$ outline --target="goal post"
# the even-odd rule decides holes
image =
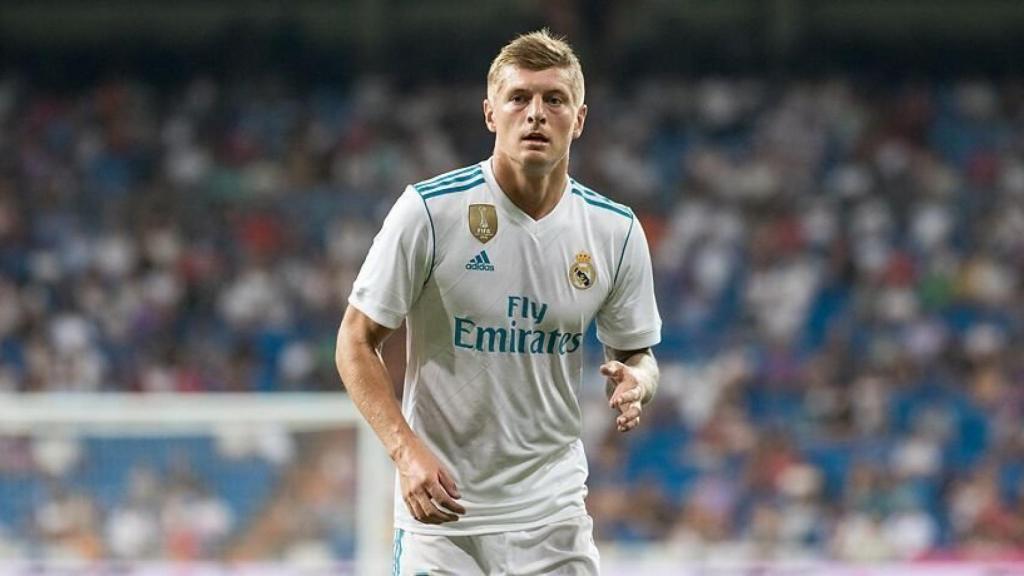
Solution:
[[[378,440],[344,393],[204,394],[46,394],[0,394],[0,562],[33,561],[35,566],[114,562],[126,567],[185,561],[210,566],[231,565],[236,575],[239,564],[289,574],[353,572],[359,574],[387,573],[391,561],[393,468]],[[190,530],[173,529],[175,515],[192,515]],[[330,514],[350,509],[347,526]],[[171,482],[174,475],[190,476],[192,481]],[[280,541],[290,533],[293,541]]]

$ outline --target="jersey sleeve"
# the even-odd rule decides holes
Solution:
[[[424,201],[412,187],[408,187],[395,203],[374,240],[354,283],[348,302],[378,324],[395,330],[402,322],[419,296],[431,272],[434,246],[433,226]]]
[[[637,350],[656,345],[661,339],[661,321],[657,308],[654,290],[651,259],[646,238],[639,220],[634,217],[620,256],[620,262],[613,278],[614,283],[611,292],[597,313],[596,320],[598,340],[607,346],[619,350]]]

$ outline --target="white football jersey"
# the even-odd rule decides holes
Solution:
[[[584,335],[591,321],[596,320],[599,341],[619,350],[642,349],[659,343],[661,323],[655,302],[650,255],[643,230],[631,210],[596,193],[570,179],[558,205],[537,222],[516,207],[497,185],[488,160],[408,187],[388,214],[355,282],[348,302],[379,324],[394,329],[407,320],[407,363],[402,410],[410,425],[453,474],[467,512],[456,522],[434,525],[419,523],[409,514],[396,486],[395,527],[418,533],[459,535],[528,529],[585,513],[587,465],[580,438]]]

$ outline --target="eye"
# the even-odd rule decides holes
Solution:
[[[514,94],[510,97],[510,101],[517,104],[521,104],[526,102],[526,97],[522,94]]]
[[[548,97],[548,104],[555,106],[560,106],[564,104],[564,100],[562,96],[558,95],[552,95]]]

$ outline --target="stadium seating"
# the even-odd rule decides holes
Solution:
[[[626,91],[594,86],[585,136],[574,144],[572,172],[579,180],[638,211],[650,239],[665,333],[657,354],[664,370],[660,394],[635,434],[617,436],[602,410],[598,344],[591,335],[585,398],[592,469],[590,504],[601,540],[729,547],[749,555],[789,552],[842,559],[900,559],[952,553],[996,555],[1024,548],[1024,339],[1024,159],[1021,155],[1019,94],[1010,87],[966,80],[862,89],[851,78],[820,81],[653,80]],[[58,95],[19,81],[0,81],[1,121],[9,126],[0,151],[0,388],[12,392],[75,391],[277,392],[338,389],[333,360],[335,332],[349,286],[382,216],[406,184],[488,156],[475,87],[398,89],[372,79],[348,89],[284,90],[275,83],[197,80],[168,91],[125,80]],[[163,478],[179,455],[200,493],[221,504],[231,520],[217,544],[191,553],[220,557],[268,511],[294,463],[226,458],[207,438],[167,441],[90,439],[79,447],[84,465],[49,474],[13,439],[4,439],[3,452],[24,456],[0,462],[0,549],[45,550],[64,534],[45,528],[45,493],[85,494],[99,527],[128,502],[132,475],[145,468]],[[352,554],[351,533],[316,531],[338,555]],[[95,529],[100,549],[111,550],[110,530]],[[643,514],[615,502],[640,502]]]

